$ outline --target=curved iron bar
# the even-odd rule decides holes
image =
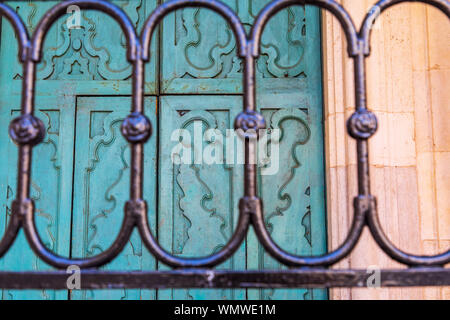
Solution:
[[[4,17],[9,21],[13,28],[18,41],[19,49],[18,55],[20,62],[25,62],[28,54],[29,44],[29,39],[28,32],[22,20],[18,14],[14,10],[8,6],[0,2],[0,15]]]
[[[36,226],[34,218],[34,203],[30,200],[22,206],[27,209],[24,213],[23,224],[26,236],[31,248],[43,261],[56,268],[64,269],[72,265],[77,265],[79,268],[84,269],[100,267],[111,261],[119,255],[129,240],[135,226],[135,221],[133,217],[125,214],[124,220],[118,235],[112,245],[105,251],[93,257],[76,259],[62,257],[54,253],[43,244]]]
[[[416,267],[421,266],[436,266],[440,267],[450,263],[450,250],[437,255],[425,255],[419,256],[406,253],[395,246],[386,235],[379,221],[376,207],[369,211],[367,217],[367,223],[374,239],[380,248],[391,258],[403,264]]]
[[[362,26],[360,32],[360,37],[363,41],[364,45],[364,52],[367,57],[370,53],[370,38],[372,27],[376,21],[379,16],[386,10],[391,7],[402,3],[411,2],[418,2],[430,5],[435,7],[441,10],[450,20],[450,2],[447,0],[381,0],[375,4],[366,16],[363,21]]]
[[[252,28],[251,34],[252,34],[251,38],[254,43],[252,50],[253,54],[255,57],[259,56],[261,39],[264,28],[268,21],[278,12],[290,6],[297,5],[305,5],[307,4],[319,7],[329,11],[339,20],[346,35],[348,46],[348,52],[349,56],[353,56],[357,54],[359,50],[358,35],[353,21],[346,10],[338,3],[333,0],[278,0],[270,3],[260,12]]]
[[[139,41],[133,24],[127,14],[117,6],[109,2],[101,0],[91,1],[93,0],[69,0],[56,5],[48,11],[46,13],[37,26],[32,38],[32,44],[31,59],[35,62],[40,62],[42,54],[42,44],[49,29],[55,21],[63,15],[67,13],[67,9],[71,6],[77,6],[81,9],[98,10],[110,16],[119,23],[125,35],[128,49],[127,54],[128,61],[132,62],[136,60],[139,49]]]
[[[382,226],[379,220],[376,206],[375,204],[367,214],[367,224],[374,239],[380,248],[391,258],[401,263],[411,266],[441,266],[450,263],[450,250],[440,254],[434,255],[422,255],[420,256],[407,253],[396,247],[390,240],[384,231]],[[371,29],[377,18],[386,10],[392,6],[407,2],[420,2],[431,5],[439,9],[450,18],[450,2],[446,0],[383,0],[375,4],[373,8],[365,18],[360,33],[360,35],[363,40],[364,46],[364,53],[366,56],[370,56],[370,41]]]
[[[346,239],[340,247],[333,251],[319,256],[299,256],[288,253],[278,246],[272,238],[265,225],[262,200],[258,200],[254,199],[255,203],[252,218],[252,224],[259,240],[265,249],[272,257],[280,262],[289,266],[329,266],[343,259],[350,253],[357,243],[360,237],[365,224],[365,211],[361,210],[356,210],[351,227]],[[255,57],[259,56],[261,40],[264,28],[269,20],[280,11],[290,6],[310,4],[316,6],[329,10],[340,22],[347,36],[348,46],[348,52],[350,56],[356,56],[360,51],[358,38],[354,24],[346,11],[337,3],[333,1],[323,0],[279,0],[268,4],[262,11],[257,18],[251,32],[252,37],[251,42],[253,45],[252,52]]]
[[[148,62],[150,58],[150,47],[153,34],[157,26],[167,14],[186,7],[201,7],[209,9],[221,15],[231,26],[238,44],[238,53],[240,57],[244,58],[247,45],[247,39],[245,30],[238,16],[226,5],[218,1],[204,0],[173,0],[164,3],[157,8],[153,12],[146,21],[141,33],[142,53],[142,57],[145,62]]]
[[[250,223],[250,218],[248,214],[240,214],[236,229],[227,244],[219,251],[209,256],[197,258],[183,258],[172,255],[162,248],[152,234],[149,225],[147,215],[147,209],[145,201],[138,201],[136,202],[129,202],[130,211],[134,210],[139,232],[145,245],[152,254],[161,262],[169,266],[176,268],[209,268],[214,267],[224,262],[235,253],[242,243],[247,234]]]
[[[21,221],[17,215],[16,214],[12,214],[10,218],[10,220],[6,229],[3,237],[0,242],[0,258],[7,252],[14,242],[21,227]]]
[[[21,218],[25,233],[31,248],[43,261],[57,268],[66,268],[71,265],[77,265],[81,268],[99,267],[111,261],[122,251],[129,239],[135,225],[135,221],[132,217],[125,215],[119,235],[107,250],[96,256],[84,259],[72,259],[61,257],[50,251],[43,243],[36,227],[34,216],[34,203],[29,197],[32,151],[32,147],[42,141],[45,133],[43,125],[34,115],[35,81],[36,64],[41,60],[42,45],[46,34],[53,23],[66,12],[69,6],[75,5],[85,9],[97,10],[107,14],[119,22],[126,36],[128,47],[128,60],[134,63],[138,59],[139,43],[135,30],[128,16],[118,7],[108,2],[100,0],[96,1],[82,0],[71,0],[56,5],[46,13],[39,23],[32,38],[30,52],[26,60],[24,80],[25,86],[23,95],[22,116],[17,121],[18,130],[27,130],[29,137],[20,142],[14,132],[14,128],[10,129],[12,138],[19,144],[19,165],[17,198],[13,205],[13,214]]]
[[[311,267],[315,266],[326,267],[336,263],[348,256],[356,245],[361,235],[365,225],[365,211],[356,210],[350,230],[345,240],[340,247],[333,251],[319,256],[298,256],[284,251],[272,238],[265,225],[264,221],[262,204],[261,204],[254,215],[252,215],[252,224],[255,230],[257,237],[267,252],[276,260],[288,266],[295,267]]]
[[[248,214],[240,212],[237,227],[228,243],[219,251],[209,256],[197,258],[187,258],[177,257],[164,250],[159,244],[153,235],[149,226],[147,215],[147,206],[144,200],[134,199],[128,203],[129,210],[136,218],[139,231],[144,243],[150,252],[160,261],[172,267],[179,268],[195,268],[214,267],[225,261],[235,253],[244,240],[250,224],[250,218]],[[221,15],[231,26],[237,41],[238,53],[240,57],[247,57],[247,40],[245,30],[237,15],[227,6],[220,2],[205,0],[173,0],[163,4],[154,11],[147,19],[141,34],[142,52],[142,59],[147,63],[150,58],[150,48],[152,37],[157,26],[166,15],[179,9],[191,7],[199,7],[209,9]],[[132,173],[142,177],[143,173],[142,167],[143,152],[137,152],[139,168]],[[143,67],[140,71],[140,76],[143,80],[145,76]],[[140,185],[134,185],[133,187],[142,188],[142,178],[140,178]],[[253,73],[249,78],[255,78]],[[142,97],[144,93],[142,89],[141,93]]]
[[[23,65],[24,73],[26,68],[24,63],[26,59],[28,54],[29,44],[29,39],[28,32],[21,18],[17,14],[17,13],[8,6],[0,2],[0,15],[7,18],[7,19],[11,24],[13,28],[18,41],[19,48],[18,55],[19,60]],[[21,222],[18,216],[13,212],[11,216],[10,220],[7,226],[3,237],[0,241],[0,258],[5,254],[14,242],[21,227]],[[22,82],[23,87],[25,87],[25,81]]]

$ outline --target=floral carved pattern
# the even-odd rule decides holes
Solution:
[[[202,255],[210,254],[221,249],[227,241],[230,224],[228,222],[229,217],[224,216],[215,206],[213,189],[209,186],[202,176],[206,170],[203,165],[195,165],[197,164],[188,165],[184,164],[180,165],[174,165],[174,169],[175,195],[174,199],[176,203],[175,207],[183,221],[182,226],[182,232],[178,236],[173,246],[174,253],[179,254],[198,254],[198,239],[193,239],[192,232],[201,230],[204,225],[210,225],[209,227],[215,229],[221,236],[221,241],[217,243],[215,242],[207,245],[211,252],[201,252]],[[204,130],[211,128],[217,128],[217,121],[211,113],[202,111],[193,111],[185,114],[180,118],[181,124],[180,128],[187,129],[195,123],[203,125]],[[205,216],[198,212],[206,213],[208,218],[214,219],[205,224]]]
[[[292,143],[289,148],[289,154],[292,160],[287,163],[289,164],[280,169],[279,176],[285,177],[278,191],[278,195],[277,195],[279,202],[276,207],[275,211],[267,215],[266,222],[269,231],[274,230],[271,221],[274,217],[282,217],[287,210],[292,206],[292,197],[286,190],[289,184],[293,182],[297,170],[301,165],[301,163],[297,156],[296,149],[300,146],[306,145],[310,139],[311,133],[308,123],[303,118],[297,117],[288,111],[283,110],[277,112],[272,116],[271,123],[271,128],[281,130],[280,141],[280,145],[284,143],[283,141],[286,136],[285,130],[283,124],[288,121],[294,121],[304,128],[303,135],[298,135],[297,140]],[[306,230],[305,233],[305,239],[307,234],[309,235],[310,231]],[[309,197],[309,193],[308,189],[305,192]],[[307,223],[303,224],[306,228]],[[306,214],[303,218],[305,219]]]
[[[175,33],[175,46],[179,52],[184,52],[177,60],[177,69],[181,77],[190,79],[235,78],[242,76],[242,64],[240,59],[236,57],[236,42],[231,29],[226,22],[215,14],[203,9],[185,9],[175,13],[174,29]],[[297,7],[284,10],[268,24],[262,40],[261,57],[257,62],[259,77],[270,78],[285,78],[306,77],[304,70],[304,55],[306,40],[306,15],[304,7]],[[224,1],[234,8],[248,30],[254,22],[257,13],[268,1],[245,0],[243,1]]]
[[[265,222],[268,230],[277,242],[284,249],[298,254],[297,250],[302,251],[312,248],[311,229],[310,183],[303,167],[307,164],[307,156],[304,152],[311,139],[311,131],[307,115],[297,108],[272,111],[264,115],[270,120],[270,130],[279,129],[280,133],[278,141],[274,141],[273,137],[269,136],[269,144],[279,144],[279,154],[284,154],[278,172],[272,176],[262,177],[262,183],[263,195],[265,199]],[[264,253],[259,256],[259,268],[281,269],[281,265]],[[261,290],[261,297],[265,299],[275,299],[282,297],[286,298],[290,294],[282,290]],[[312,292],[306,290],[303,294],[303,299],[310,299]],[[299,197],[298,188],[302,188],[303,195]],[[303,229],[303,234],[297,231]]]
[[[126,80],[130,78],[132,70],[126,59],[126,42],[119,25],[108,18],[95,12],[81,11],[81,29],[69,29],[64,19],[58,21],[54,27],[56,32],[50,33],[44,45],[43,58],[37,72],[37,80]],[[136,28],[144,20],[144,6],[141,0],[115,1],[129,15]],[[17,9],[20,14],[27,15],[27,27],[32,32],[36,25],[37,8],[34,3],[20,5]],[[121,34],[121,40],[117,42],[108,41],[113,34]],[[15,73],[14,79],[21,79],[21,71],[20,65]],[[105,19],[109,19],[106,24]]]
[[[104,120],[103,129],[104,127],[104,134],[93,137],[92,142],[92,153],[89,165],[85,170],[85,209],[89,214],[86,220],[86,226],[85,230],[89,230],[85,236],[85,242],[86,247],[85,252],[87,256],[91,256],[97,254],[105,249],[99,242],[98,236],[98,231],[106,229],[108,225],[100,226],[109,220],[109,216],[113,214],[117,211],[117,200],[114,191],[119,184],[123,179],[125,171],[129,169],[129,165],[126,158],[127,145],[125,141],[118,145],[119,142],[117,138],[120,133],[120,125],[124,119],[118,119],[116,115],[110,114]],[[103,200],[95,199],[96,204],[102,203],[100,210],[97,204],[94,211],[91,212],[92,203],[90,198],[91,176],[97,168],[102,162],[101,149],[108,149],[119,148],[121,157],[121,165],[115,167],[111,174],[113,178],[111,183],[106,187]]]

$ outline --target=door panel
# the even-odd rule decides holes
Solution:
[[[81,29],[68,29],[66,21],[70,16],[62,16],[51,28],[45,39],[42,62],[37,67],[37,95],[70,94],[92,95],[113,94],[129,95],[131,92],[130,79],[132,71],[131,66],[126,59],[126,43],[125,38],[118,23],[106,14],[97,11],[87,10],[81,10]],[[9,80],[17,80],[16,86],[21,86],[22,67],[17,61],[17,45],[13,30],[7,21],[2,19],[2,48],[9,48],[1,51],[1,60],[9,63],[3,63],[2,76]],[[6,3],[15,9],[25,22],[30,33],[33,32],[42,15],[59,1],[7,1]],[[130,0],[111,0],[126,12],[137,29],[141,29],[147,16],[153,11],[156,5],[156,1]],[[146,81],[145,90],[147,94],[154,94],[157,90],[157,59],[153,59],[146,65]],[[155,58],[157,33],[151,47],[151,56]]]
[[[42,63],[38,64],[36,90],[36,116],[42,119],[47,129],[46,141],[34,149],[31,194],[36,203],[36,221],[43,241],[49,248],[66,257],[70,256],[72,219],[83,214],[82,210],[71,216],[73,207],[74,167],[76,148],[87,147],[88,137],[83,146],[75,146],[76,134],[81,134],[89,121],[83,122],[77,121],[80,128],[76,127],[76,108],[79,96],[131,95],[131,66],[126,60],[126,45],[120,27],[114,20],[103,13],[83,10],[81,14],[81,29],[68,29],[65,21],[69,16],[62,17],[51,28],[45,39]],[[7,128],[11,119],[19,113],[22,81],[22,67],[17,60],[17,43],[13,30],[6,20],[2,18],[1,27],[0,74],[0,107],[2,128]],[[0,235],[5,228],[11,202],[15,196],[15,176],[17,168],[17,148],[9,139],[6,129],[0,133],[0,149],[9,156],[2,158],[0,199],[4,214],[0,220]],[[33,255],[22,233],[6,257],[0,260],[0,266],[14,270],[45,270],[49,268]],[[25,22],[29,32],[33,32],[42,15],[59,1],[7,1],[6,3],[16,10]],[[113,2],[125,10],[136,27],[140,30],[145,19],[155,8],[156,1],[114,0]],[[2,293],[3,299],[27,298],[32,299],[67,299],[68,291],[24,291],[6,291]],[[154,94],[157,90],[156,62],[154,58],[146,67],[146,94]],[[99,297],[152,298],[152,292],[140,292],[113,293],[109,296],[100,292],[91,296],[87,292],[74,297]],[[141,253],[140,242],[136,246],[134,261],[130,258],[129,268],[147,267],[148,257]],[[126,101],[118,101],[115,110],[120,111],[119,117],[130,110],[130,98]],[[109,201],[119,197],[121,202],[128,194],[128,186],[126,192],[118,194],[116,189],[112,190]],[[82,241],[83,235],[92,233],[75,230],[72,242]],[[155,40],[151,48],[152,56],[156,56]],[[100,177],[98,184],[110,177],[105,172],[105,178]],[[112,104],[105,107],[105,113],[110,111]],[[154,110],[155,103],[153,99],[152,105],[149,109]],[[116,223],[110,228],[115,231]],[[97,184],[94,188],[102,190]]]
[[[320,46],[320,25],[319,10],[311,7],[296,6],[283,10],[269,21],[262,36],[261,56],[257,62],[257,108],[264,114],[269,128],[281,130],[279,171],[272,175],[259,177],[259,191],[264,200],[266,224],[273,237],[285,250],[302,255],[317,255],[326,252],[325,204],[323,146],[323,129]],[[222,94],[242,94],[242,61],[236,57],[236,44],[231,30],[219,15],[206,9],[184,9],[170,15],[164,21],[161,68],[161,89],[164,94],[209,94],[201,104],[198,96],[177,98],[179,102],[178,110],[190,110],[182,116],[202,116],[209,105],[220,105],[219,101],[232,98]],[[299,299],[326,298],[326,290],[248,290],[248,298],[253,299]],[[277,269],[282,267],[265,253],[251,229],[246,248],[247,267],[251,269]],[[246,0],[242,1],[223,1],[238,14],[248,31],[256,16],[269,1]],[[173,108],[169,105],[175,98],[169,97],[161,107],[163,117]],[[202,192],[190,185],[190,198],[201,197]],[[171,132],[164,131],[168,121],[163,121],[161,139],[167,139]],[[242,103],[239,96],[239,101],[235,110],[242,110]],[[164,217],[171,214],[161,208],[160,213]],[[171,232],[163,232],[171,242]],[[178,233],[174,224],[173,235],[176,239]],[[221,187],[225,180],[217,178]],[[192,208],[192,214],[200,210]],[[169,159],[169,153],[163,159]],[[213,174],[213,169],[207,169]],[[236,184],[242,185],[242,180]]]
[[[242,102],[241,97],[205,96],[164,96],[161,100],[159,117],[161,125],[160,140],[160,164],[159,177],[160,181],[159,206],[159,240],[162,246],[176,255],[186,257],[197,257],[211,255],[225,246],[234,231],[239,214],[238,203],[243,191],[242,166],[235,166],[224,164],[206,164],[204,160],[196,164],[194,158],[199,159],[198,155],[213,154],[219,150],[226,154],[225,145],[216,137],[203,141],[193,140],[199,135],[194,135],[195,131],[200,132],[200,139],[208,129],[215,129],[225,136],[226,130],[232,128],[234,119],[241,110]],[[245,290],[159,290],[159,298],[166,299],[245,299]],[[173,163],[172,157],[183,157],[183,153],[173,149],[179,144],[178,135],[172,136],[176,129],[186,129],[192,139],[191,162]],[[245,270],[245,246],[243,245],[233,257],[220,268]]]
[[[259,192],[263,199],[265,224],[274,240],[282,249],[297,255],[318,255],[326,252],[325,203],[324,199],[323,142],[323,132],[321,128],[322,112],[314,107],[314,102],[307,97],[300,95],[282,95],[282,99],[276,95],[265,96],[260,97],[258,103],[267,122],[269,130],[279,130],[280,134],[279,140],[271,135],[269,139],[269,151],[276,152],[272,145],[276,143],[279,149],[280,160],[278,171],[275,166],[270,168],[275,174],[259,175]],[[249,299],[323,299],[327,297],[326,290],[249,290]],[[281,269],[281,265],[268,255],[258,241],[252,229],[248,241],[248,260],[247,264],[249,269]]]
[[[70,256],[70,234],[73,164],[73,120],[71,113],[75,106],[60,98],[48,97],[38,102],[36,106],[36,116],[42,120],[46,128],[46,136],[45,141],[34,149],[31,184],[31,197],[35,202],[36,206],[35,217],[37,227],[43,242],[49,249],[63,256]],[[2,130],[1,145],[2,150],[6,156],[1,158],[2,180],[1,206],[6,214],[2,220],[1,231],[6,227],[10,213],[11,202],[15,197],[16,192],[17,156],[18,148],[7,136],[7,130]],[[37,258],[27,244],[23,230],[9,252],[0,262],[3,270],[19,271],[34,270],[42,271],[49,270],[50,267]],[[47,290],[33,291],[3,290],[3,299],[67,299],[67,291],[53,291]],[[1,126],[7,129],[9,121],[20,115],[20,110],[11,108],[3,108],[1,112]],[[16,96],[11,102],[15,106],[19,101]],[[65,112],[60,112],[59,107],[66,106]],[[7,104],[2,98],[2,107]]]
[[[124,204],[129,200],[130,168],[130,146],[120,133],[120,127],[124,119],[129,113],[131,102],[131,97],[83,97],[77,99],[77,126],[76,131],[73,214],[73,223],[72,254],[76,257],[91,257],[99,254],[109,248],[118,235],[124,216]],[[154,259],[143,245],[136,229],[129,242],[121,254],[104,269],[109,270],[153,270],[156,266]],[[144,169],[146,182],[144,192],[145,198],[148,202],[149,222],[154,227],[155,223],[156,165],[155,161],[157,134],[145,146],[145,154]],[[154,292],[146,290],[106,290],[82,292],[74,291],[72,297],[78,299],[154,299]],[[156,124],[156,98],[147,97],[145,101],[145,110],[152,123]],[[157,133],[157,128],[154,124],[154,129]]]
[[[221,93],[234,94],[242,92],[242,61],[237,56],[235,39],[231,29],[223,18],[210,10],[197,8],[193,9],[189,8],[178,11],[167,16],[163,23],[164,28],[162,45],[161,76],[161,90],[165,93]],[[258,90],[266,92],[292,92],[292,90],[304,89],[307,79],[311,75],[308,71],[308,64],[320,62],[320,38],[318,9],[311,7],[294,6],[283,10],[269,21],[262,36],[261,57],[257,63]],[[248,33],[258,14],[271,0],[223,0],[238,14]],[[314,51],[319,43],[319,51]]]

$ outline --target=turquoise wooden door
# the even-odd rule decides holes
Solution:
[[[62,255],[75,257],[95,255],[106,249],[117,234],[122,220],[124,203],[128,197],[129,164],[129,147],[119,132],[120,122],[130,110],[130,67],[125,58],[125,42],[118,25],[104,14],[83,10],[81,29],[68,29],[63,18],[53,26],[45,42],[44,58],[38,71],[36,115],[46,123],[47,139],[34,150],[32,194],[37,206],[36,217],[40,233],[48,247]],[[203,133],[208,129],[215,129],[225,134],[242,108],[242,63],[236,56],[235,42],[231,31],[218,15],[203,9],[186,9],[167,16],[152,47],[152,61],[146,68],[146,113],[151,120],[155,132],[145,149],[145,197],[149,204],[149,220],[162,246],[174,254],[182,256],[204,256],[219,250],[229,239],[236,225],[238,213],[237,204],[243,193],[242,166],[233,164],[176,164],[170,160],[175,142],[171,138],[174,130],[184,129],[193,134],[197,127]],[[264,199],[266,223],[275,240],[285,249],[296,254],[320,254],[326,250],[326,239],[320,44],[320,19],[318,9],[297,6],[284,10],[269,23],[263,37],[262,57],[257,62],[258,107],[265,116],[269,127],[281,131],[279,168],[273,175],[260,175],[259,190]],[[2,291],[2,298],[67,299],[321,299],[328,297],[324,290],[195,290],[178,290],[56,291]],[[7,22],[2,22],[0,62],[0,124],[5,128],[19,110],[21,68],[16,59],[16,44],[12,30]],[[0,149],[9,156],[0,158],[0,201],[4,215],[0,221],[0,232],[5,229],[11,201],[14,197],[17,150],[4,129],[0,134]],[[246,240],[235,256],[220,267],[226,269],[274,269],[282,267],[266,254],[251,230]],[[162,270],[168,268],[152,259],[135,232],[123,253],[105,269],[111,270]],[[1,268],[11,270],[46,270],[50,268],[35,257],[21,234],[10,253],[0,261]],[[44,12],[58,1],[9,1],[25,21],[31,33]],[[158,4],[156,0],[112,0],[124,9],[139,31],[145,19]],[[227,4],[237,12],[248,30],[258,13],[269,0],[226,0]],[[218,143],[210,139],[205,145]]]
[[[225,134],[225,129],[233,127],[234,118],[242,109],[242,61],[236,57],[235,40],[225,21],[216,14],[203,9],[184,9],[170,15],[163,22],[161,53],[161,94],[165,96],[160,100],[159,115],[161,125],[160,176],[161,184],[159,220],[160,240],[165,247],[182,256],[196,256],[210,254],[219,248],[230,238],[238,212],[237,203],[242,193],[242,166],[219,165],[171,166],[167,161],[170,150],[169,138],[172,131],[181,126],[200,122],[204,131],[208,128],[218,129]],[[306,255],[319,254],[326,251],[326,238],[322,109],[320,27],[319,9],[297,6],[282,11],[269,22],[263,35],[261,58],[257,61],[257,106],[264,115],[270,129],[281,129],[279,170],[273,175],[260,176],[259,190],[264,199],[266,223],[274,238],[280,246],[292,253]],[[276,269],[281,266],[264,253],[251,230],[245,244],[232,260],[225,264],[223,268]],[[325,290],[247,290],[245,297],[252,299],[322,299],[328,297]],[[238,14],[248,31],[257,15],[270,0],[225,0],[227,4]],[[241,291],[164,290],[160,292],[160,297],[189,299],[206,298],[239,298],[245,293]]]
[[[126,60],[126,44],[119,25],[105,14],[91,11],[82,11],[80,29],[68,29],[66,22],[67,17],[61,18],[51,29],[45,41],[43,62],[38,66],[36,92],[36,113],[47,126],[46,140],[36,148],[33,155],[32,192],[37,207],[36,218],[40,233],[47,247],[64,256],[85,257],[97,254],[108,247],[117,234],[123,215],[124,200],[128,199],[129,165],[129,154],[127,144],[119,131],[120,123],[129,112],[131,104],[131,67]],[[19,108],[22,69],[16,58],[17,46],[12,29],[6,21],[2,21],[0,64],[0,101],[1,123],[5,129]],[[155,292],[141,290],[72,292],[30,291],[22,292],[9,290],[2,292],[2,299],[68,299],[155,299]],[[0,143],[3,153],[9,155],[1,159],[1,202],[3,212],[0,224],[0,230],[4,230],[11,202],[15,195],[15,180],[17,149],[7,137],[7,130],[2,130]],[[155,269],[156,265],[135,233],[122,254],[106,269],[148,270]],[[27,245],[22,233],[7,257],[0,261],[2,269],[17,270],[46,270],[50,267],[38,260]],[[7,1],[20,14],[31,33],[44,13],[59,1]],[[146,146],[146,196],[149,201],[149,217],[155,227],[155,183],[155,139]],[[113,2],[125,10],[137,28],[141,28],[145,19],[155,8],[156,1],[140,1],[118,0]],[[147,67],[146,93],[150,96],[145,101],[146,112],[156,128],[157,84],[156,63],[152,62]],[[156,45],[151,48],[156,54]]]

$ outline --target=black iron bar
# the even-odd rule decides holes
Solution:
[[[341,287],[367,287],[371,274],[364,270],[328,270],[324,269],[312,270],[295,270],[277,271],[273,270],[255,271],[233,271],[196,269],[191,270],[156,271],[146,272],[122,272],[87,270],[81,272],[80,279],[81,289],[155,289],[178,288],[204,288],[208,289],[221,288],[231,289],[236,288],[318,288]],[[380,286],[385,287],[450,286],[449,269],[425,268],[411,269],[385,270],[380,271]],[[67,290],[67,282],[68,274],[64,271],[55,271],[51,272],[0,272],[0,284],[3,289],[54,289]]]
[[[105,0],[68,0],[56,5],[46,13],[39,23],[31,39],[20,17],[7,5],[0,3],[0,12],[12,25],[19,43],[19,61],[23,64],[24,74],[20,116],[12,121],[9,129],[10,137],[18,146],[18,165],[17,198],[13,201],[10,221],[0,242],[0,258],[6,254],[17,236],[19,230],[23,228],[29,244],[38,257],[55,268],[64,269],[74,264],[82,269],[82,285],[84,289],[123,288],[287,288],[364,287],[369,276],[366,270],[333,270],[329,268],[350,254],[360,239],[363,229],[367,226],[378,245],[392,259],[412,268],[397,270],[381,270],[381,286],[435,286],[450,285],[450,269],[444,267],[450,263],[450,250],[434,256],[417,256],[405,253],[391,243],[379,223],[375,198],[371,193],[370,185],[369,140],[378,129],[377,117],[367,107],[366,75],[365,64],[370,52],[370,31],[378,15],[394,5],[406,2],[422,2],[437,7],[450,18],[450,2],[446,0],[382,0],[366,15],[359,33],[346,9],[333,0],[276,0],[268,4],[257,17],[248,36],[239,18],[226,4],[213,0],[172,0],[161,5],[149,16],[139,37],[129,18],[120,8]],[[357,140],[358,180],[358,194],[355,198],[353,223],[344,242],[335,250],[320,256],[297,256],[286,252],[273,241],[264,222],[263,199],[258,198],[255,142],[258,138],[258,132],[266,126],[265,119],[256,106],[256,87],[255,62],[260,54],[261,37],[267,22],[279,11],[292,5],[313,5],[327,10],[339,20],[347,39],[349,57],[354,60],[355,112],[347,121],[348,134]],[[244,63],[243,83],[244,93],[243,110],[235,120],[235,127],[245,140],[244,193],[239,205],[239,220],[235,231],[228,243],[218,252],[209,256],[198,258],[177,257],[162,248],[152,233],[147,218],[148,209],[143,194],[144,175],[143,168],[145,143],[151,138],[152,130],[151,122],[144,114],[144,101],[145,65],[150,59],[150,44],[156,28],[168,13],[187,7],[198,7],[210,9],[219,14],[228,22],[236,38],[238,55]],[[124,205],[124,218],[120,232],[111,247],[97,256],[75,259],[60,257],[45,247],[36,228],[34,203],[30,198],[30,182],[33,147],[42,142],[45,134],[43,123],[34,116],[36,65],[41,59],[43,42],[50,27],[72,5],[104,12],[116,20],[121,26],[127,41],[127,59],[133,65],[132,84],[132,102],[130,114],[123,122],[121,129],[123,135],[131,145],[130,200]],[[294,269],[279,271],[221,271],[210,269],[224,262],[232,256],[244,241],[251,224],[258,239],[268,253],[279,262]],[[157,260],[171,267],[181,269],[172,271],[108,272],[91,269],[101,267],[116,258],[124,248],[135,228],[137,228],[144,244]],[[0,288],[19,289],[66,289],[67,274],[63,271],[35,272],[0,272]]]

